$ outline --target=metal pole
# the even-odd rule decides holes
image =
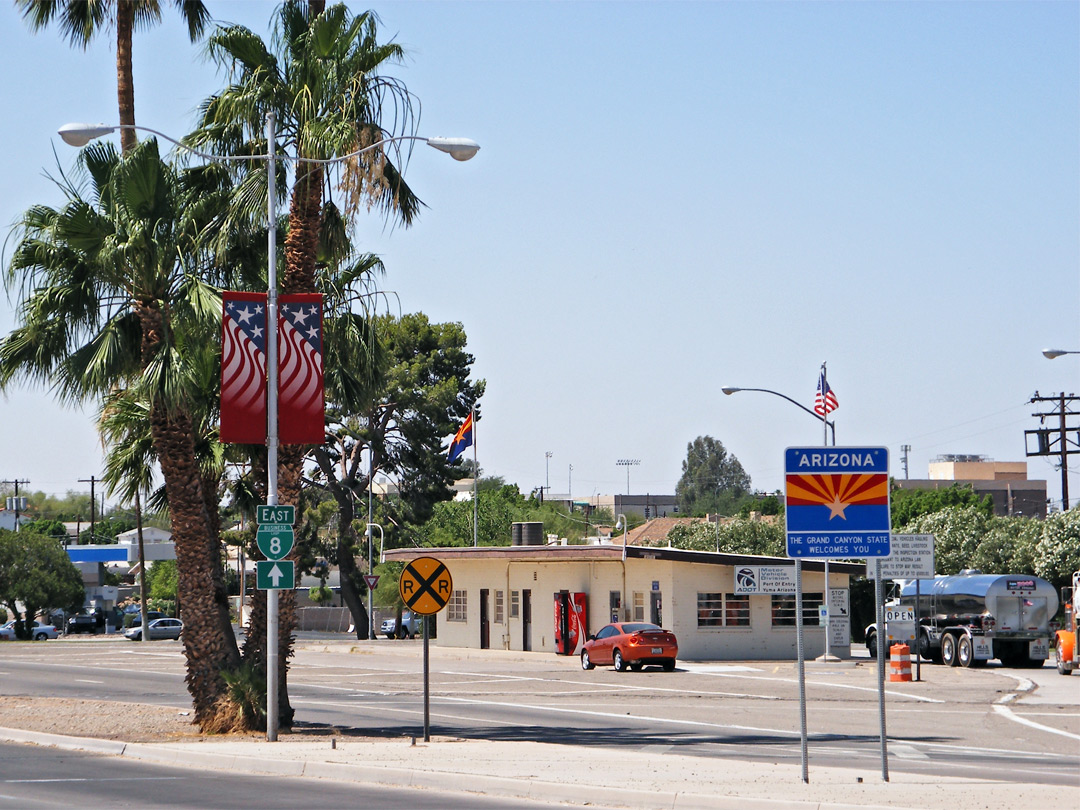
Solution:
[[[916,598],[915,613],[916,635],[916,648],[915,652],[916,668],[916,682],[921,681],[921,582],[917,575],[916,582]]]
[[[802,580],[802,558],[796,558],[796,616],[798,675],[800,712],[801,760],[801,778],[804,783],[808,783],[808,760],[805,670],[804,640],[802,610],[803,595]]]
[[[373,575],[373,535],[372,531],[373,517],[373,501],[372,497],[373,477],[373,447],[369,447],[369,489],[368,510],[366,532],[368,543],[368,574]],[[368,586],[368,640],[375,640],[375,625],[373,613],[373,600],[372,589]]]
[[[1065,392],[1060,393],[1060,404],[1059,408],[1060,416],[1060,432],[1061,466],[1062,511],[1067,511],[1069,507],[1068,480],[1068,450],[1066,426],[1066,401]]]
[[[472,424],[472,441],[474,460],[473,493],[473,527],[474,547],[478,547],[478,488],[479,468],[477,458],[478,431],[477,430],[475,404],[471,410]]]
[[[424,706],[423,712],[424,716],[424,725],[423,736],[424,742],[430,742],[429,681],[429,642],[430,638],[429,627],[429,616],[422,616],[423,634],[423,672]]]
[[[278,506],[278,321],[276,258],[276,193],[275,189],[276,155],[274,114],[270,111],[266,118],[268,185],[267,209],[268,223],[268,279],[267,346],[268,385],[267,398],[267,501],[270,506]],[[267,591],[267,643],[266,647],[267,719],[267,741],[274,742],[278,737],[278,645],[279,641],[278,590],[270,587]]]
[[[824,635],[825,633],[823,661],[828,662],[830,655],[831,620],[832,620],[829,584],[829,559],[824,560],[824,597],[826,610]],[[829,431],[827,399],[824,399],[823,404],[823,444],[828,447]],[[821,370],[823,389],[823,398],[827,389],[827,383],[826,365],[823,361]],[[833,432],[833,444],[835,447],[835,432]]]
[[[877,635],[877,657],[878,695],[880,726],[880,745],[882,776],[883,781],[889,782],[887,749],[885,702],[884,688],[885,678],[885,659],[886,651],[883,646],[884,640],[883,590],[881,568],[881,558],[877,557],[875,561],[875,604]]]

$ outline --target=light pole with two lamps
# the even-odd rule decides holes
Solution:
[[[201,158],[217,162],[250,161],[267,161],[268,274],[266,355],[267,359],[267,503],[271,506],[278,506],[278,371],[277,364],[278,320],[276,257],[276,210],[275,165],[278,160],[326,165],[343,162],[391,143],[412,140],[420,140],[460,161],[470,160],[480,148],[474,140],[463,138],[408,136],[392,136],[342,156],[328,159],[292,158],[277,155],[276,144],[275,117],[272,112],[266,115],[266,155],[230,156],[203,152],[149,127],[123,124],[117,125],[69,123],[59,128],[58,134],[70,146],[81,147],[93,140],[121,129],[139,130],[155,135]],[[267,589],[267,648],[266,652],[267,708],[267,741],[276,741],[278,734],[278,594],[276,589]]]

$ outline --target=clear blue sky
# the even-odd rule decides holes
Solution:
[[[384,33],[409,49],[408,61],[393,71],[422,101],[420,134],[472,136],[484,147],[475,160],[461,165],[420,146],[408,168],[410,182],[429,206],[414,228],[390,231],[373,215],[357,229],[361,248],[381,254],[402,309],[463,323],[487,389],[477,436],[480,466],[528,490],[545,482],[547,450],[553,490],[581,495],[626,491],[625,458],[641,459],[629,477],[633,492],[673,493],[690,440],[711,435],[737,456],[760,490],[781,487],[784,447],[821,442],[820,424],[780,398],[750,392],[724,397],[721,385],[775,389],[810,406],[821,361],[839,398],[838,444],[889,446],[894,475],[901,476],[900,445],[910,444],[910,477],[925,477],[929,459],[943,453],[977,453],[1004,461],[1023,460],[1032,393],[1080,392],[1080,357],[1042,358],[1043,346],[1080,349],[1080,5],[1074,2],[968,3],[416,3],[375,3]],[[115,73],[111,42],[103,38],[86,52],[71,49],[55,29],[32,35],[7,1],[0,7],[6,124],[0,137],[0,223],[7,227],[30,204],[60,200],[43,174],[75,157],[54,132],[65,121],[116,121]],[[0,479],[30,479],[29,489],[63,493],[103,469],[91,414],[64,411],[42,391],[15,387],[1,401]],[[224,81],[187,39],[168,4],[163,26],[136,36],[136,121],[177,136],[190,130],[196,105]],[[273,3],[208,1],[213,16],[264,31]],[[1059,497],[1059,475],[1047,460],[1030,459],[1029,471]],[[0,300],[0,332],[13,327],[12,302]]]

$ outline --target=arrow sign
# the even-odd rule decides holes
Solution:
[[[295,569],[294,562],[289,560],[271,560],[267,561],[256,561],[257,586],[258,590],[286,590],[295,588]]]
[[[378,575],[364,575],[363,578],[365,583],[369,590],[374,590],[377,586],[380,576]]]

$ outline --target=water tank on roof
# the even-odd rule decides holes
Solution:
[[[541,546],[545,544],[545,539],[542,522],[516,522],[511,524],[511,546]]]

